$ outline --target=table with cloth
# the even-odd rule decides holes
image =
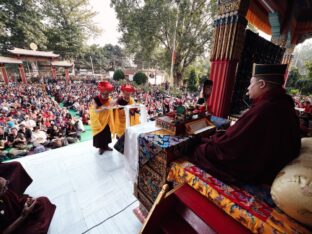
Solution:
[[[182,150],[187,147],[188,141],[191,137],[184,136],[180,136],[162,135],[166,133],[164,132],[154,131],[156,132],[140,134],[138,139],[139,149],[139,160],[137,181],[134,187],[135,189],[134,193],[143,206],[149,211],[158,194],[161,190],[163,185],[166,183],[166,179],[170,163],[176,159],[176,152]]]
[[[146,132],[138,135],[138,165],[136,164],[137,160],[136,152],[131,150],[132,154],[127,154],[127,165],[132,164],[132,170],[135,174],[135,176],[132,174],[131,178],[135,178],[134,182],[135,184],[134,189],[134,193],[146,210],[150,210],[151,207],[166,180],[170,165],[171,162],[175,160],[178,155],[187,148],[191,136],[174,136],[164,130],[157,130],[159,131]],[[213,116],[210,119],[218,129],[229,127],[229,121],[225,119]],[[130,151],[126,145],[130,143],[132,147],[136,148],[136,144],[131,140],[131,144],[126,138],[125,143],[125,153]],[[131,135],[129,131],[125,136]],[[134,141],[134,136],[130,138]],[[134,132],[134,129],[129,130]]]

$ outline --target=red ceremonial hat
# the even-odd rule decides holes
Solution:
[[[133,86],[129,84],[125,84],[127,85],[123,85],[121,88],[122,93],[123,92],[127,92],[130,93],[135,92],[135,90]]]
[[[114,90],[114,88],[112,84],[110,82],[106,81],[102,81],[98,83],[98,88],[100,91],[101,92],[106,92],[104,91],[110,92]]]

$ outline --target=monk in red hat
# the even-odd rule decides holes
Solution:
[[[50,201],[45,197],[33,198],[26,195],[21,195],[16,193],[8,188],[8,181],[2,177],[0,177],[0,233],[30,234],[39,233],[47,233],[53,216],[56,208],[56,206],[50,203]]]
[[[247,94],[252,102],[251,108],[232,126],[223,134],[216,134],[209,138],[205,138],[197,139],[197,144],[194,148],[189,150],[191,155],[189,160],[213,175],[226,182],[233,183],[240,181],[263,184],[271,184],[274,179],[280,170],[299,155],[301,145],[299,121],[294,108],[294,103],[283,87],[284,81],[284,77],[287,65],[283,64],[254,64],[253,71]]]
[[[113,85],[107,81],[103,81],[98,84],[98,88],[100,92],[100,94],[94,98],[93,104],[90,108],[90,124],[93,134],[93,146],[99,149],[99,154],[103,154],[105,150],[106,151],[112,151],[112,149],[107,145],[112,142],[111,134],[114,130],[113,112],[111,108],[111,104],[112,100],[109,95],[114,89]]]
[[[123,108],[119,108],[121,109],[116,109],[114,113],[115,133],[117,137],[118,138],[119,138],[125,133],[126,125],[126,119],[125,112]],[[135,92],[135,90],[133,86],[129,84],[128,84],[121,86],[122,95],[117,99],[116,104],[122,106],[131,105],[136,104],[134,100],[131,96],[131,94]],[[132,126],[136,125],[140,123],[138,109],[134,108],[130,110],[130,126]]]

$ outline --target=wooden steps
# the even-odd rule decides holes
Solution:
[[[250,234],[251,232],[246,228],[228,215],[221,209],[208,200],[208,199],[186,184],[170,192],[162,199],[155,204],[149,215],[141,233],[148,233],[175,234],[173,233],[194,234],[198,233],[201,234],[229,234],[227,233],[236,234]]]

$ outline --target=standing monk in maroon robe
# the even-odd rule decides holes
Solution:
[[[0,177],[2,177],[9,181],[9,188],[11,189],[18,194],[23,194],[27,188],[32,182],[32,180],[21,164],[22,163],[16,162],[9,162],[7,163],[0,163]]]
[[[222,135],[218,134],[208,138],[202,138],[194,153],[189,160],[213,175],[226,182],[231,183],[238,181],[242,181],[252,183],[258,183],[271,184],[278,172],[287,164],[299,155],[301,145],[300,136],[299,120],[296,115],[292,98],[286,94],[283,88],[286,65],[280,65],[254,64],[253,72],[247,94],[252,101],[252,106],[239,120]]]
[[[32,198],[26,195],[19,195],[14,192],[8,188],[7,180],[1,177],[0,178],[0,233],[7,234],[7,233],[22,234],[43,234],[47,233],[51,221],[56,208],[46,197]]]

